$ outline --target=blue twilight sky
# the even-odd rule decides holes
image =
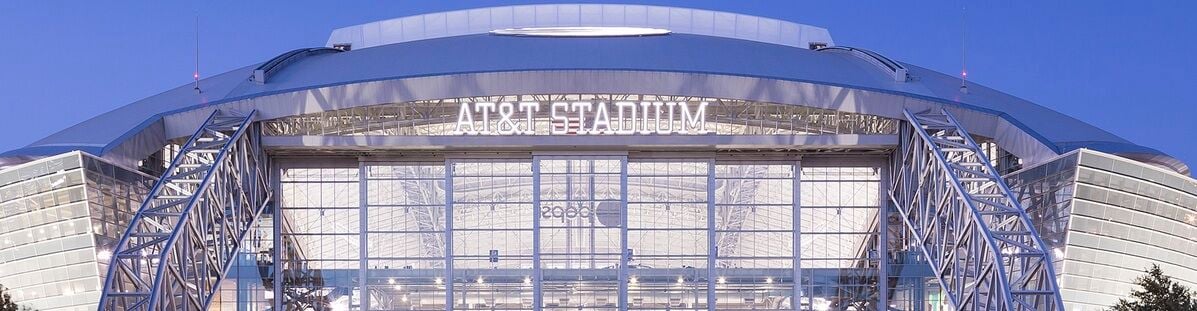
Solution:
[[[1159,149],[1197,168],[1197,77],[1197,21],[1190,18],[1197,9],[1197,1],[969,1],[962,23],[962,1],[931,1],[647,1],[642,3],[729,11],[781,19],[828,28],[837,44],[873,49],[892,58],[944,72],[957,73],[961,70],[962,24],[967,31],[965,46],[970,79],[1081,119],[1137,143]],[[14,149],[93,116],[191,81],[195,63],[194,16],[200,15],[201,75],[208,76],[267,59],[294,48],[321,46],[334,28],[389,18],[429,12],[520,3],[580,2],[575,0],[523,2],[490,0],[486,1],[398,1],[376,2],[321,1],[133,2],[0,1],[0,113],[8,117],[0,120],[0,150]]]

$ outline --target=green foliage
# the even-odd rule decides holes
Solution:
[[[1192,290],[1173,281],[1171,277],[1164,274],[1158,265],[1153,264],[1147,271],[1146,275],[1136,278],[1135,283],[1141,288],[1133,291],[1128,299],[1121,299],[1109,310],[1118,311],[1197,311],[1197,298]]]
[[[0,285],[0,311],[31,311],[35,310],[27,306],[21,306],[17,304],[12,300],[11,296],[8,292],[8,289],[2,285]]]

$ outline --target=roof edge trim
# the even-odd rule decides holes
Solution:
[[[250,80],[259,84],[265,84],[269,80],[270,76],[291,64],[310,56],[332,53],[344,52],[340,49],[324,47],[319,47],[315,48],[302,48],[286,52],[277,56],[255,68]]]
[[[496,29],[543,27],[629,27],[667,29],[671,32],[738,39],[809,49],[812,43],[824,45],[835,45],[828,31],[824,28],[757,16],[698,9],[643,5],[601,4],[543,4],[490,7],[432,13],[395,18],[340,28],[333,31],[327,42],[328,47],[349,43],[355,49],[430,39],[476,34],[485,34]]]

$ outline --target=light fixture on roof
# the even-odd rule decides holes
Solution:
[[[544,37],[619,37],[656,36],[668,34],[672,32],[668,29],[636,27],[580,27],[538,27],[512,28],[492,30],[490,33],[494,35],[513,36]]]

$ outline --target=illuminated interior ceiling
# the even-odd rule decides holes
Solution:
[[[708,130],[720,135],[808,135],[831,134],[896,134],[897,120],[878,116],[809,107],[726,99],[684,96],[633,95],[617,94],[548,94],[537,95],[469,97],[385,104],[319,112],[262,121],[263,134],[271,136],[324,135],[379,135],[424,136],[461,135],[455,131],[461,105],[472,103],[528,102],[589,101],[610,103],[620,101],[642,102],[646,101],[677,102],[709,102],[705,117]],[[538,135],[551,133],[547,128],[553,124],[550,109],[542,109],[534,114]],[[473,118],[477,124],[473,127],[482,128],[483,115],[475,114]],[[681,118],[674,120],[676,128],[682,128]]]

